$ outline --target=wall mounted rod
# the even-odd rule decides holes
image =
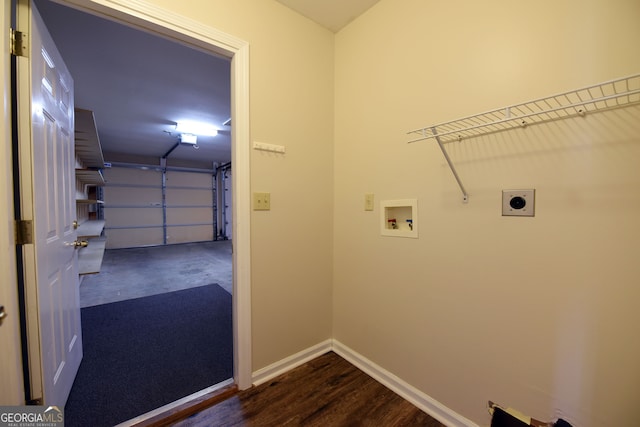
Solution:
[[[464,203],[468,202],[468,195],[466,190],[460,179],[458,174],[445,148],[442,143],[435,127],[432,127],[431,130],[452,172],[463,194],[463,201]]]

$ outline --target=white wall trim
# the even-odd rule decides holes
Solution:
[[[335,339],[329,339],[272,364],[253,373],[253,382],[256,386],[264,383],[280,375],[330,351],[334,352],[397,394],[440,422],[450,427],[479,427],[477,424],[457,413],[401,379]]]
[[[286,372],[326,353],[332,350],[332,340],[329,339],[272,364],[264,368],[258,370],[253,373],[253,382],[256,386],[266,382],[281,374]]]
[[[198,399],[200,399],[211,393],[213,393],[223,388],[234,384],[233,379],[229,379],[187,396],[163,406],[157,408],[139,416],[116,425],[115,427],[134,427],[152,418],[174,410],[184,404],[188,404]]]
[[[251,312],[250,202],[250,124],[249,101],[249,45],[245,41],[189,18],[181,16],[142,0],[54,0],[60,3],[130,25],[138,29],[142,29],[200,49],[206,52],[231,58],[231,113],[233,122],[232,137],[232,160],[234,164],[233,205],[233,276],[234,380],[240,389],[247,389],[252,385]]]
[[[232,160],[234,165],[232,191],[232,212],[233,276],[234,379],[241,390],[251,387],[252,379],[251,290],[251,224],[250,147],[249,76],[249,45],[245,44],[237,49],[233,58],[231,71],[232,79],[232,95],[231,107],[233,124],[232,135],[233,145]]]
[[[13,171],[11,121],[11,99],[10,56],[6,47],[0,62],[0,85],[2,85],[2,100],[0,104],[0,132],[3,142],[0,147],[0,203],[3,207],[0,212],[0,305],[4,306],[7,316],[3,321],[0,331],[0,347],[3,352],[0,362],[0,402],[4,405],[24,405],[24,391],[22,373],[22,363],[20,347],[21,338],[20,331],[16,259],[16,250],[14,234]],[[0,19],[2,23],[2,33],[0,39],[1,46],[9,46],[9,31],[11,19],[11,2],[4,2],[0,9]]]
[[[400,378],[371,361],[365,357],[334,339],[332,343],[332,350],[337,354],[375,379],[440,422],[448,426],[455,427],[478,427],[478,425],[447,407],[409,384]]]

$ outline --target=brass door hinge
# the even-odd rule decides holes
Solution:
[[[15,220],[15,241],[17,245],[32,244],[33,242],[33,220]]]
[[[16,29],[10,28],[11,54],[15,56],[27,56],[26,51],[27,53],[27,39],[26,34],[20,31],[14,30]]]

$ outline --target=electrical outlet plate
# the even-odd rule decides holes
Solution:
[[[270,210],[270,193],[260,192],[253,192],[253,210]]]
[[[531,217],[535,216],[535,189],[530,189],[528,190],[503,190],[502,197],[502,216],[526,216]]]

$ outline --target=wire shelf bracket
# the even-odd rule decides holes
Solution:
[[[574,117],[583,117],[590,113],[624,107],[640,103],[640,73],[629,76],[558,94],[446,122],[417,129],[407,132],[413,138],[407,143],[412,143],[424,140],[433,139],[437,142],[463,194],[463,202],[467,202],[469,197],[467,192],[445,148],[446,143],[457,141],[482,135],[504,131],[519,127],[523,128],[532,125]]]

